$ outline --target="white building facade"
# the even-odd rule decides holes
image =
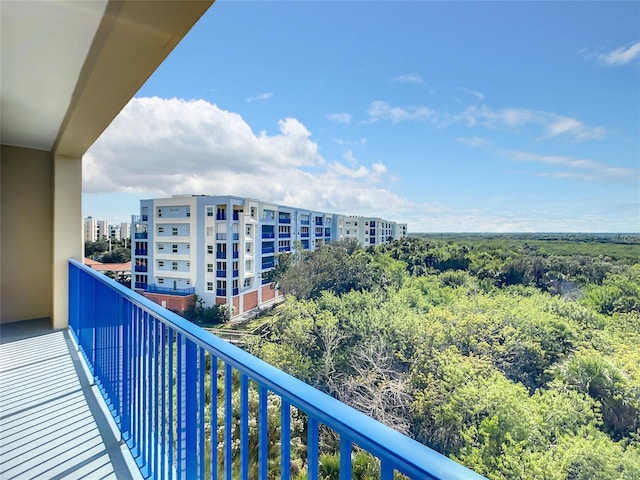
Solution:
[[[303,249],[313,250],[322,244],[348,238],[345,220],[358,218],[274,204],[243,197],[227,196],[175,196],[171,198],[140,200],[140,214],[132,218],[132,286],[149,298],[170,309],[181,311],[187,307],[187,298],[194,293],[203,299],[206,306],[225,304],[232,306],[234,314],[241,314],[252,310],[282,295],[264,277],[274,266],[277,253],[291,251],[296,241],[300,242]],[[360,242],[366,246],[378,244],[389,238],[396,238],[397,224],[389,228],[384,220],[385,228],[374,226],[376,241],[371,241],[371,228],[362,230],[369,242]]]
[[[106,221],[100,220],[95,219],[90,216],[84,219],[84,242],[96,242],[104,238],[108,238],[109,233]]]

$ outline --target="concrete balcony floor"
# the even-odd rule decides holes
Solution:
[[[92,386],[68,332],[64,330],[52,330],[48,319],[44,319],[0,325],[0,479],[127,479],[141,477],[126,446],[119,441],[119,435],[96,387]]]

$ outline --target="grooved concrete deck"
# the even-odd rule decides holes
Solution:
[[[122,479],[141,478],[135,466],[126,446],[120,444],[104,408],[84,372],[73,343],[66,330],[52,330],[48,319],[0,325],[0,479]]]

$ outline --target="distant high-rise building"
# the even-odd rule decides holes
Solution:
[[[140,200],[140,214],[132,217],[132,285],[147,297],[168,308],[180,311],[187,307],[194,293],[203,299],[208,306],[220,304],[232,305],[236,314],[248,312],[281,295],[264,277],[274,266],[276,253],[291,251],[298,240],[303,249],[313,250],[322,244],[353,237],[346,225],[346,220],[370,223],[363,232],[361,243],[366,246],[375,245],[406,235],[406,226],[376,218],[352,217],[281,205],[236,196],[175,196],[170,198]]]
[[[105,238],[109,238],[109,233],[106,221],[102,220],[96,220],[90,216],[84,219],[84,242],[95,242]]]

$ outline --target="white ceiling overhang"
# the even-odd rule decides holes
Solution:
[[[0,26],[1,49],[0,54],[0,137],[2,144],[45,150],[51,150],[56,140],[67,111],[81,71],[108,2],[104,0],[78,1],[26,1],[2,0]]]

